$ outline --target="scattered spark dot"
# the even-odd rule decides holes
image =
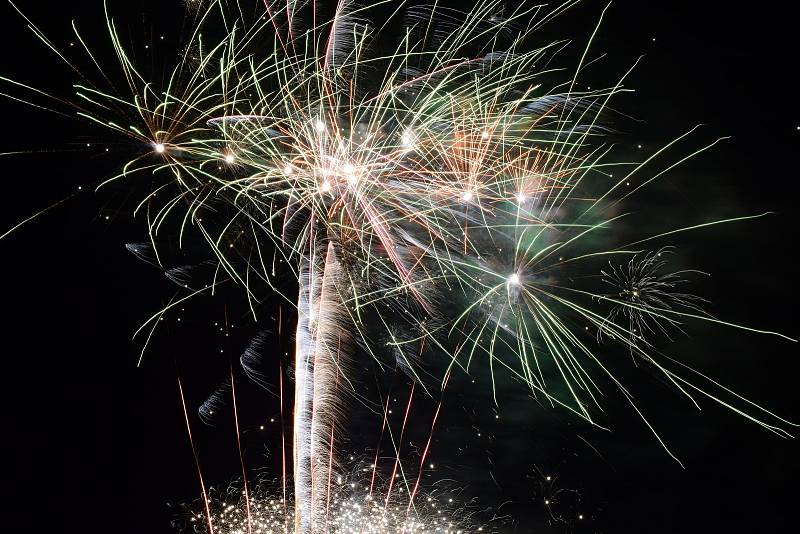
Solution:
[[[402,134],[401,139],[401,143],[404,147],[409,148],[413,146],[415,137],[413,133],[409,130]]]

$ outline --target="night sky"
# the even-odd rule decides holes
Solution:
[[[3,278],[3,408],[5,414],[3,468],[7,506],[31,510],[10,519],[36,532],[171,533],[181,504],[197,500],[199,489],[178,393],[177,376],[183,380],[206,481],[223,488],[241,473],[232,421],[205,428],[194,415],[199,404],[224,379],[230,356],[237,357],[260,328],[276,329],[270,320],[254,326],[241,296],[230,290],[169,313],[138,368],[142,340],[131,341],[132,333],[179,290],[163,273],[132,256],[123,245],[146,241],[145,220],[131,217],[146,183],[94,192],[94,185],[144,148],[88,125],[74,116],[59,116],[0,97],[0,114],[4,119],[0,152],[30,151],[0,157],[0,232],[67,196],[71,198],[0,242]],[[646,198],[677,221],[775,212],[767,218],[713,229],[673,241],[692,265],[711,274],[694,291],[714,303],[708,309],[718,317],[798,337],[795,247],[800,121],[796,99],[797,28],[781,3],[760,2],[740,8],[729,2],[618,2],[609,7],[592,51],[607,54],[586,76],[585,83],[611,84],[642,54],[643,59],[626,84],[637,91],[617,98],[614,139],[630,157],[655,149],[697,124],[704,124],[692,139],[697,149],[719,137],[731,137],[668,175]],[[610,394],[604,420],[614,431],[606,432],[536,403],[510,381],[500,384],[499,407],[493,406],[485,372],[456,377],[445,393],[442,416],[434,435],[430,462],[436,465],[423,482],[442,481],[460,501],[472,501],[479,518],[509,517],[495,526],[500,532],[789,532],[797,529],[798,441],[781,439],[707,401],[700,412],[651,373],[619,365],[646,412],[686,469],[671,459],[628,406]],[[797,344],[776,338],[693,324],[688,333],[663,347],[744,396],[793,421],[798,421]],[[69,97],[75,77],[33,36],[8,4],[0,6],[0,75]],[[253,386],[240,392],[242,438],[250,477],[280,477],[280,418],[277,398]],[[183,22],[180,1],[129,1],[124,25],[146,62],[151,50],[172,59]],[[71,48],[70,18],[95,43],[103,43],[102,1],[39,3],[23,0],[17,3],[58,47]],[[542,44],[561,37],[585,43],[605,4],[587,1],[541,32]],[[355,407],[351,435],[343,450],[358,456],[374,448],[381,419]],[[416,406],[408,440],[418,445],[426,439],[436,402],[422,397]],[[402,412],[411,384],[403,374],[379,378]],[[269,348],[278,356],[291,349],[291,337],[286,333]],[[175,265],[204,260],[187,253],[176,254]],[[269,379],[276,382],[279,370],[276,357]],[[551,514],[542,501],[555,499]],[[24,94],[5,85],[0,92]]]

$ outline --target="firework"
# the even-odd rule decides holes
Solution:
[[[508,11],[498,1],[481,1],[470,11],[386,2],[365,6],[345,0],[325,11],[309,1],[266,2],[255,17],[236,2],[188,2],[197,25],[165,84],[154,84],[137,67],[119,35],[113,17],[107,13],[109,34],[128,88],[120,93],[84,83],[76,86],[80,115],[148,148],[107,181],[134,180],[151,172],[159,182],[136,209],[146,216],[155,264],[162,264],[158,251],[162,235],[174,227],[181,243],[201,236],[213,255],[213,275],[186,298],[232,283],[244,288],[255,320],[262,319],[258,305],[275,293],[297,306],[294,413],[294,532],[320,531],[332,505],[347,526],[354,501],[332,499],[337,429],[343,425],[349,391],[348,366],[355,357],[393,358],[402,371],[425,388],[418,356],[424,352],[444,363],[445,374],[479,364],[514,376],[534,394],[595,424],[604,382],[617,389],[644,418],[599,352],[599,339],[615,341],[639,363],[651,366],[686,396],[705,396],[784,436],[787,422],[694,372],[664,356],[642,336],[696,319],[768,334],[715,319],[700,308],[701,299],[677,290],[681,273],[661,274],[663,249],[648,253],[648,245],[669,236],[747,218],[675,226],[623,243],[616,230],[637,225],[616,211],[620,202],[635,202],[636,193],[664,173],[651,171],[666,149],[686,139],[687,133],[641,163],[611,162],[602,122],[612,98],[625,90],[623,80],[604,90],[578,90],[577,79],[585,65],[585,52],[570,79],[558,80],[548,66],[559,46],[531,47],[536,30],[573,5],[570,1],[549,11],[525,5]],[[236,384],[234,376],[202,407],[206,412]],[[260,379],[252,354],[241,364],[249,376]],[[287,276],[299,285],[298,297],[283,290]],[[170,276],[187,288],[186,270],[171,270]],[[272,509],[265,505],[266,523],[273,521]],[[598,280],[617,288],[610,295]]]
[[[324,526],[324,531],[336,534],[374,534],[390,532],[400,534],[460,534],[486,532],[494,532],[493,528],[475,523],[473,519],[474,512],[467,507],[460,507],[451,494],[441,493],[426,494],[420,498],[412,513],[407,512],[406,503],[407,496],[399,492],[387,502],[383,493],[371,490],[371,484],[356,473],[348,475],[338,474],[333,479],[330,500],[320,520]],[[284,534],[298,531],[285,510],[292,508],[293,503],[278,497],[266,485],[258,488],[248,500],[240,490],[232,486],[228,491],[209,496],[209,508],[200,505],[200,511],[189,511],[185,519],[186,529],[201,533],[215,532],[219,534],[244,534],[250,531],[263,534]]]
[[[694,314],[704,314],[702,306],[706,299],[679,290],[687,281],[683,276],[698,271],[683,271],[664,273],[663,271],[667,263],[667,255],[672,253],[671,248],[663,248],[657,251],[649,251],[641,257],[635,256],[629,260],[627,266],[609,264],[609,269],[602,271],[604,282],[614,287],[617,291],[609,297],[626,302],[616,306],[608,313],[606,319],[613,323],[617,321],[620,314],[627,319],[631,345],[645,340],[646,335],[659,332],[669,337],[663,322],[680,330],[678,321],[665,317],[661,310],[685,309]],[[601,328],[598,333],[601,337],[604,332]]]

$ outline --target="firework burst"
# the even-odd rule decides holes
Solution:
[[[342,0],[327,10],[305,1],[267,2],[254,14],[236,2],[187,2],[196,23],[173,71],[158,85],[139,70],[108,11],[108,31],[127,87],[114,91],[85,82],[76,86],[78,114],[147,148],[105,183],[156,175],[156,184],[136,209],[147,219],[153,262],[160,265],[159,245],[174,228],[180,244],[200,236],[213,254],[213,276],[175,304],[228,283],[244,287],[254,320],[263,320],[262,303],[276,293],[297,308],[294,413],[294,532],[320,531],[332,506],[347,528],[375,516],[368,506],[357,513],[350,499],[331,500],[337,432],[346,422],[349,366],[356,357],[383,359],[388,349],[402,371],[423,385],[418,357],[424,351],[445,363],[446,373],[480,364],[515,377],[536,396],[594,423],[606,383],[617,389],[642,414],[599,352],[597,338],[613,340],[688,396],[707,396],[782,436],[787,422],[695,373],[699,386],[678,374],[684,369],[643,340],[642,336],[695,319],[770,334],[724,322],[701,311],[699,298],[675,291],[682,273],[662,274],[662,252],[643,252],[649,242],[733,220],[681,225],[622,243],[617,229],[637,227],[632,215],[618,213],[617,207],[664,173],[650,170],[666,149],[686,139],[687,133],[641,163],[613,162],[603,123],[612,98],[624,91],[624,77],[607,89],[579,90],[577,81],[587,62],[585,51],[572,76],[558,81],[549,66],[561,44],[532,47],[536,30],[573,5],[570,1],[547,11],[537,5],[506,9],[496,0],[481,1],[470,11],[387,2],[368,5]],[[202,408],[206,411],[235,384],[234,377]],[[265,525],[278,520],[270,505],[264,504]],[[297,297],[285,289],[287,276],[299,286]],[[610,295],[597,286],[600,279],[616,288]],[[183,271],[171,273],[187,287]],[[245,370],[254,376],[252,354]],[[156,326],[159,313],[142,327]]]
[[[687,274],[699,272],[688,270],[664,273],[668,261],[666,256],[674,252],[669,246],[656,251],[650,251],[641,256],[632,257],[626,266],[609,263],[609,269],[602,271],[603,281],[617,290],[609,297],[625,302],[614,307],[605,318],[612,323],[617,322],[620,315],[628,320],[628,332],[632,335],[629,339],[631,343],[644,342],[646,335],[660,333],[669,337],[669,333],[663,323],[667,323],[680,331],[679,322],[660,312],[664,310],[684,309],[691,313],[701,315],[705,313],[701,306],[708,301],[698,296],[683,292],[678,288],[689,281],[684,278]],[[598,333],[601,337],[604,332],[601,328]]]

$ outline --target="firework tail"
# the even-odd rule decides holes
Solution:
[[[338,414],[337,378],[341,363],[350,345],[347,330],[340,327],[346,314],[338,294],[338,282],[341,269],[332,243],[318,244],[301,261],[296,352],[294,435],[295,532],[316,532],[324,521],[330,476],[336,464],[333,455],[334,423]]]

